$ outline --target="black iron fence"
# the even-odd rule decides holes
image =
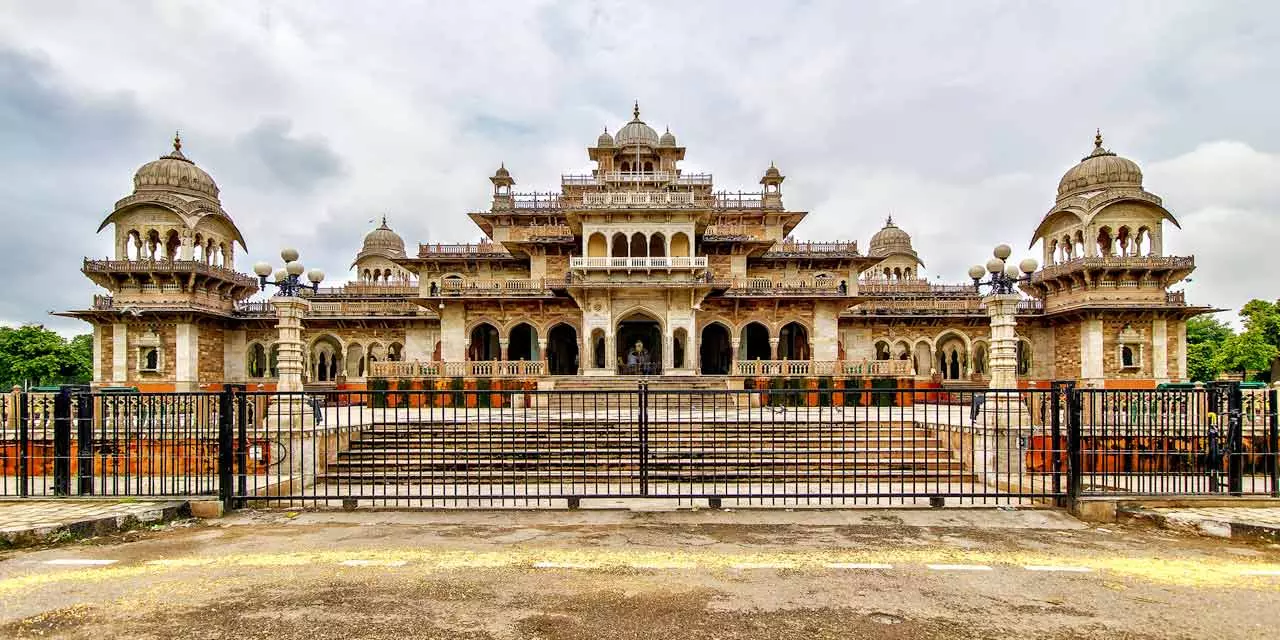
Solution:
[[[743,390],[671,390],[640,381],[634,388],[584,391],[429,389],[279,393],[230,388],[218,393],[112,393],[81,388],[10,394],[0,412],[5,428],[0,437],[0,497],[61,496],[217,496],[230,504],[282,503],[324,506],[575,506],[586,500],[673,498],[721,505],[926,504],[1060,504],[1084,496],[1279,495],[1276,390],[1246,390],[1237,385],[1142,391],[1078,389],[1066,382],[1047,389],[953,391],[806,384]]]

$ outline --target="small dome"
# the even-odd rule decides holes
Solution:
[[[915,255],[911,242],[911,238],[909,234],[894,224],[890,215],[882,229],[872,236],[869,247],[869,255],[875,257],[881,257],[897,252],[904,252]]]
[[[1058,189],[1058,199],[1107,187],[1128,187],[1141,188],[1143,176],[1140,167],[1133,161],[1119,156],[1102,147],[1102,137],[1099,130],[1095,138],[1095,147],[1092,152],[1064,174],[1060,181]]]
[[[510,177],[510,173],[505,167],[505,163],[501,163],[499,169],[495,173],[495,177],[504,177],[502,178]],[[385,219],[384,221],[384,227],[385,225]]]
[[[633,119],[621,128],[615,136],[616,146],[636,145],[657,146],[659,141],[659,136],[656,131],[639,119],[638,102],[633,110]]]
[[[659,139],[659,146],[670,147],[678,146],[675,136],[670,131],[668,127]]]
[[[172,152],[141,166],[136,172],[134,177],[135,191],[160,190],[174,190],[207,196],[216,202],[218,201],[219,189],[211,176],[182,154],[180,137],[175,134]]]
[[[781,177],[780,171],[776,167],[772,162],[770,166],[765,172],[764,176],[768,178],[774,178]]]
[[[606,127],[604,131],[598,138],[597,143],[597,147],[614,147],[614,139],[608,132]]]
[[[381,225],[367,234],[364,239],[360,256],[371,255],[380,255],[388,257],[405,257],[405,247],[403,238],[388,227],[384,215]]]

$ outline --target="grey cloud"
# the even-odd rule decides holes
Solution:
[[[343,160],[330,146],[325,137],[315,134],[299,136],[292,133],[292,123],[288,118],[265,118],[251,129],[237,137],[230,150],[231,174],[256,188],[266,190],[280,189],[297,193],[310,193],[326,180],[342,175],[345,171]]]

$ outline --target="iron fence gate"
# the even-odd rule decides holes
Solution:
[[[1249,390],[1233,383],[1193,389],[1133,390],[1079,389],[1067,382],[1043,389],[965,391],[876,387],[855,382],[784,384],[740,390],[658,390],[641,381],[635,389],[597,391],[491,390],[480,382],[423,389],[411,382],[393,390],[284,394],[229,387],[218,393],[114,393],[67,387],[55,393],[11,393],[1,408],[2,497],[75,496],[216,496],[230,504],[281,503],[327,506],[539,506],[646,497],[709,501],[713,504],[1058,504],[1087,495],[1278,495],[1276,389]]]

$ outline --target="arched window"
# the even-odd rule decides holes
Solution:
[[[673,367],[678,368],[683,368],[686,366],[685,361],[685,355],[687,343],[687,331],[683,328],[677,328],[673,335]]]
[[[647,254],[647,244],[645,236],[639,232],[632,233],[630,244],[630,257],[645,257]]]
[[[875,344],[875,360],[890,360],[890,347],[888,343],[883,341],[877,341]]]
[[[496,327],[487,323],[480,323],[473,328],[470,334],[470,343],[468,349],[467,359],[473,361],[491,361],[500,359],[499,333]]]
[[[248,378],[265,378],[268,372],[268,359],[265,347],[261,344],[255,342],[250,345],[246,357],[246,370]]]
[[[649,240],[649,248],[648,255],[651,257],[662,257],[666,256],[666,251],[665,238],[662,233],[654,233]]]
[[[743,328],[741,337],[740,348],[745,356],[744,360],[772,360],[772,353],[769,332],[765,326],[758,322],[751,322]]]
[[[688,236],[682,232],[676,232],[671,239],[671,256],[676,257],[689,257],[692,255]]]
[[[528,323],[521,323],[512,328],[508,341],[508,359],[514,361],[535,361],[541,358],[538,350],[537,337],[537,330]]]
[[[628,240],[625,234],[618,232],[613,235],[612,240],[611,256],[617,258],[623,258],[628,257],[629,253],[628,246]]]
[[[599,232],[592,233],[588,241],[587,252],[587,257],[604,257],[608,255],[607,242],[604,235]]]
[[[620,172],[629,172],[631,169],[630,163],[626,161],[623,161],[620,166]]]
[[[654,168],[652,162],[647,160],[644,164],[644,171],[647,172],[652,172]]]

